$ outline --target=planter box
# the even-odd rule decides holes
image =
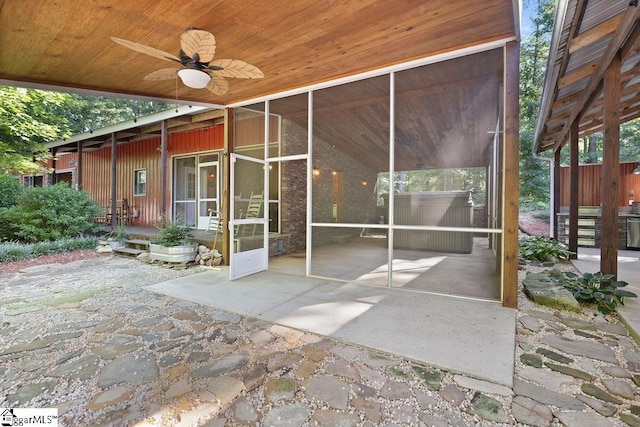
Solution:
[[[197,251],[197,244],[169,247],[151,243],[149,245],[149,254],[150,260],[154,260],[178,263],[194,261]]]

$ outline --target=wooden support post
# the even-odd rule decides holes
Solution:
[[[160,173],[160,182],[161,186],[160,191],[160,203],[161,207],[160,212],[165,215],[170,210],[167,205],[167,195],[168,169],[167,165],[168,151],[168,125],[167,120],[163,120],[161,124],[161,134],[160,157],[160,163],[159,167]]]
[[[117,136],[114,131],[111,135],[111,225],[115,228],[117,224]]]
[[[569,197],[570,201],[569,206],[569,241],[568,248],[574,253],[569,257],[576,260],[578,249],[578,207],[579,177],[578,146],[578,142],[579,119],[576,119],[571,128],[569,144],[570,148],[570,172]]]
[[[502,269],[502,302],[505,307],[517,308],[518,286],[518,229],[519,195],[519,106],[518,98],[519,90],[519,42],[513,41],[507,43],[504,50],[504,148],[503,201],[502,205],[503,213],[502,254],[503,258]]]
[[[230,153],[233,152],[233,142],[234,136],[233,132],[234,126],[234,116],[235,110],[231,108],[226,108],[224,116],[224,158],[220,160],[223,167],[224,174],[223,185],[223,200],[222,205],[223,209],[221,213],[223,218],[222,225],[224,232],[223,234],[222,249],[223,262],[228,265],[230,263],[231,247],[232,243],[229,238],[230,234],[229,227],[230,205],[230,201],[233,196],[233,189],[230,188],[230,178],[231,168]]]
[[[83,148],[82,141],[78,141],[77,146],[77,154],[78,152],[76,167],[76,171],[77,189],[82,191],[83,187]]]
[[[51,166],[52,171],[51,178],[49,185],[54,185],[58,183],[57,180],[57,176],[56,172],[57,166],[57,161],[56,156],[57,148],[52,148],[51,150],[52,168]]]
[[[600,271],[605,274],[612,274],[617,277],[618,233],[618,197],[620,185],[619,154],[621,81],[620,74],[621,60],[619,54],[614,57],[605,73],[603,82],[604,104],[604,117],[603,122],[604,136],[603,159],[602,194],[601,252]]]
[[[560,181],[561,171],[560,167],[561,153],[561,148],[559,148],[554,151],[553,172],[553,209],[551,213],[553,217],[552,220],[553,228],[552,233],[552,237],[558,240],[559,237],[558,232],[559,228],[558,225],[558,214],[560,211],[560,194],[561,188]]]

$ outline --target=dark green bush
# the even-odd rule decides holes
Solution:
[[[613,275],[599,272],[593,274],[584,272],[583,276],[579,276],[574,273],[566,272],[564,279],[561,280],[562,285],[571,292],[578,301],[586,303],[595,304],[598,311],[606,315],[615,312],[618,305],[624,305],[624,298],[638,297],[635,293],[621,289],[629,284],[623,281],[613,281]]]
[[[48,254],[69,252],[84,249],[94,249],[97,245],[98,239],[94,237],[81,237],[83,238],[64,239],[56,241],[50,241],[35,243],[31,243],[27,244],[15,242],[10,242],[0,243],[0,262],[8,262],[29,259]]]
[[[18,178],[14,176],[2,173],[0,176],[0,208],[8,208],[14,206],[18,197],[22,191],[22,187],[20,186]]]
[[[567,247],[555,240],[537,236],[535,237],[527,237],[519,239],[519,253],[521,257],[527,260],[537,260],[542,262],[556,259],[561,260],[567,260],[573,252],[569,251]]]
[[[71,189],[65,182],[52,186],[31,188],[26,190],[18,197],[17,204],[8,210],[5,214],[5,219],[10,223],[13,230],[13,236],[3,236],[5,240],[10,239],[17,239],[27,242],[51,241],[77,237],[98,232],[99,226],[95,222],[101,208],[92,200],[88,193]]]

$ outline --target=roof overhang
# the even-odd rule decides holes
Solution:
[[[433,0],[418,3],[408,0],[385,2],[374,0],[319,2],[315,0],[299,0],[274,6],[273,2],[192,0],[177,3],[173,0],[125,0],[115,3],[62,0],[51,2],[4,0],[0,5],[0,84],[51,89],[94,94],[105,94],[199,105],[226,106],[370,71],[502,39],[519,37],[519,0],[487,0],[480,2],[461,0]],[[126,48],[113,42],[110,37],[122,38],[177,54],[180,34],[188,27],[196,27],[214,33],[217,44],[215,59],[231,58],[244,60],[260,68],[266,76],[258,80],[231,79],[228,93],[215,97],[205,89],[191,89],[173,81],[145,81],[142,77],[170,63]]]
[[[533,148],[536,153],[561,148],[567,140],[573,123],[578,121],[580,137],[603,131],[603,96],[602,83],[604,74],[615,55],[620,54],[622,59],[621,76],[621,124],[640,117],[640,30],[638,23],[640,8],[627,0],[590,1],[585,0],[560,0],[557,7],[539,115],[537,119]]]

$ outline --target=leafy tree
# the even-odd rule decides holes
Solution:
[[[66,94],[28,89],[5,87],[0,87],[0,151],[3,155],[0,159],[0,172],[7,173],[32,173],[41,169],[41,161],[47,158],[48,154],[43,145],[45,142],[61,138],[69,135],[64,117],[58,116],[59,109],[70,97]]]
[[[533,30],[530,36],[524,39],[521,45],[520,79],[520,196],[523,204],[531,204],[548,203],[550,182],[549,171],[549,163],[536,158],[533,154],[532,147],[544,80],[556,3],[552,0],[529,0],[529,4],[534,4],[536,12],[533,19]]]
[[[14,176],[6,174],[0,174],[0,208],[8,208],[12,206],[16,203],[18,197],[21,193],[22,189],[17,178]]]
[[[0,172],[17,174],[22,173],[35,173],[42,169],[42,162],[50,156],[43,144],[47,142],[139,117],[172,108],[171,104],[95,96],[86,96],[48,91],[0,86],[0,151],[3,155],[0,159]]]

